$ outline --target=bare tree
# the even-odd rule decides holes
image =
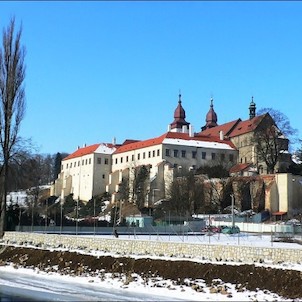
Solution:
[[[272,117],[275,123],[278,128],[286,138],[290,140],[291,143],[296,143],[297,139],[298,130],[293,128],[290,123],[290,121],[288,117],[284,114],[278,110],[271,108],[261,108],[257,113],[257,115],[261,115],[267,113]]]
[[[7,178],[9,167],[9,162],[11,161],[14,154],[14,148],[18,143],[20,126],[24,116],[25,110],[25,90],[23,84],[25,77],[25,67],[24,63],[25,53],[25,47],[21,45],[22,26],[15,34],[15,19],[12,18],[7,28],[3,30],[3,49],[0,47],[0,138],[2,162],[1,171],[1,197],[0,220],[0,238],[4,237],[5,225],[6,203],[7,187],[8,183]]]
[[[190,216],[195,213],[199,213],[204,203],[204,183],[203,178],[197,176],[192,172],[187,172],[189,173],[184,173],[180,176],[176,177],[170,185],[168,195],[170,196],[169,201],[169,209],[174,214],[181,216],[189,215]]]
[[[277,163],[279,163],[279,169],[281,172],[283,168],[286,171],[287,167],[283,167],[282,164],[287,162],[290,163],[288,151],[288,143],[289,141],[283,134],[274,122],[270,115],[266,115],[265,119],[263,121],[257,128],[252,139],[255,146],[255,150],[258,157],[258,164],[265,163],[267,169],[267,173],[270,174],[274,173]]]
[[[213,211],[218,213],[222,212],[224,208],[231,204],[231,199],[230,195],[232,192],[231,183],[232,185],[232,177],[227,177],[225,178],[210,178],[206,180],[205,181],[205,198],[209,209]]]

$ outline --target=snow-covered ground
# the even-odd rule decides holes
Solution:
[[[94,277],[77,277],[63,276],[53,273],[39,272],[35,270],[23,269],[15,269],[11,266],[2,266],[0,269],[0,281],[2,294],[16,294],[24,297],[28,296],[42,301],[287,301],[275,294],[265,293],[263,291],[251,292],[250,291],[238,292],[235,289],[235,285],[226,283],[222,284],[227,289],[227,294],[212,293],[202,280],[195,280],[199,287],[203,288],[203,292],[198,292],[190,287],[177,286],[168,280],[158,280],[156,283],[146,282],[138,276],[132,275],[137,280],[125,286],[125,279],[112,278],[110,273],[104,280]]]
[[[193,280],[203,290],[199,291],[189,286],[182,286],[176,285],[170,280],[163,280],[159,279],[150,281],[143,280],[140,276],[132,273],[132,281],[128,283],[125,276],[114,277],[109,273],[102,278],[98,277],[84,277],[64,276],[57,273],[42,272],[35,269],[25,269],[21,268],[17,269],[12,266],[0,266],[0,284],[2,293],[12,293],[32,297],[38,300],[43,299],[43,301],[286,301],[285,299],[273,293],[261,291],[254,292],[248,291],[238,292],[235,288],[234,284],[221,283],[225,290],[224,294],[218,293],[214,293],[210,288],[206,286],[203,280]],[[244,234],[229,236],[224,236],[216,234],[212,236],[205,236],[199,241],[207,244],[210,239],[213,243],[228,244],[233,244],[244,243],[257,246],[271,246],[270,236],[260,236]],[[187,238],[180,236],[161,236],[161,240],[188,242],[192,238],[196,240],[195,236],[187,236]],[[298,270],[302,272],[302,265],[296,265],[283,263],[278,265],[270,265],[277,268]],[[289,243],[273,243],[273,246],[292,248],[301,248],[301,245]],[[120,238],[135,240],[134,236],[122,235]],[[139,236],[140,239],[153,240],[158,240],[147,236]],[[206,262],[205,260],[195,259],[198,262]],[[94,256],[102,252],[93,252]],[[161,257],[160,259],[173,260],[168,258]],[[182,258],[173,258],[174,261]],[[256,265],[268,265],[260,263]],[[234,262],[233,265],[239,265]]]

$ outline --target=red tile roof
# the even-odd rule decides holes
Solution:
[[[122,145],[125,145],[130,143],[139,142],[140,140],[126,139]]]
[[[272,215],[275,216],[281,216],[287,214],[287,212],[279,211],[277,212],[273,212]]]
[[[243,121],[240,119],[235,120],[215,127],[207,129],[198,133],[198,135],[209,136],[209,137],[214,136],[219,136],[221,130],[223,132],[224,136],[229,137],[229,138],[244,134],[255,130],[260,123],[267,115],[268,114],[262,114],[264,115],[257,116],[251,119],[250,119]]]
[[[242,163],[244,164],[239,163],[241,164],[237,164],[232,167],[231,168],[229,172],[231,173],[235,173],[246,170],[251,164],[247,163]]]
[[[165,138],[165,134],[159,137],[146,140],[142,141],[135,141],[131,143],[129,140],[127,140],[113,153],[116,154],[121,153],[147,147],[155,145],[161,144],[164,138]]]
[[[228,135],[231,131],[241,120],[242,119],[238,119],[227,123],[210,128],[207,129],[198,133],[198,137],[199,135],[206,136],[215,136],[219,137],[221,131],[223,132],[224,136],[228,136]]]
[[[229,137],[233,137],[238,136],[243,134],[248,133],[255,130],[261,121],[264,119],[265,115],[266,114],[258,116],[248,120],[242,121],[236,125],[229,135]]]
[[[64,160],[68,160],[70,159],[79,157],[84,156],[89,154],[93,154],[101,144],[99,143],[97,144],[95,144],[81,148],[78,149],[74,152],[63,159]],[[105,145],[109,148],[118,147],[110,143],[106,144]]]
[[[216,142],[228,144],[232,148],[236,149],[236,148],[232,142],[228,140],[220,140],[219,137],[211,137],[200,135],[192,137],[187,133],[172,132],[168,132],[158,137],[149,139],[148,140],[138,141],[131,143],[122,144],[114,153],[115,154],[131,151],[135,150],[152,146],[158,145],[163,143],[164,139],[170,138],[173,139],[192,140],[199,141]],[[128,140],[124,141],[128,143]]]

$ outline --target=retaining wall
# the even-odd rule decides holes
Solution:
[[[220,245],[201,243],[194,243],[168,242],[136,239],[132,240],[117,238],[99,238],[52,234],[44,234],[17,232],[6,232],[2,241],[7,244],[33,245],[43,248],[65,248],[69,250],[73,250],[80,249],[86,251],[94,251],[92,250],[114,253],[122,256],[137,255],[141,255],[179,257],[204,259],[214,261],[221,261],[251,263],[259,262],[272,263],[298,263],[302,262],[302,249],[291,249],[287,248],[239,246],[225,245]]]

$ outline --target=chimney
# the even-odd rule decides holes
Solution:
[[[187,133],[187,127],[188,126],[184,125],[182,127],[182,133]]]
[[[116,139],[117,138],[113,137],[112,144],[115,145],[116,145]]]
[[[224,136],[223,131],[221,131],[219,132],[220,140],[224,140]]]
[[[193,127],[190,123],[189,128],[189,135],[190,137],[194,137]]]
[[[168,132],[171,132],[171,125],[169,123],[168,128]]]

